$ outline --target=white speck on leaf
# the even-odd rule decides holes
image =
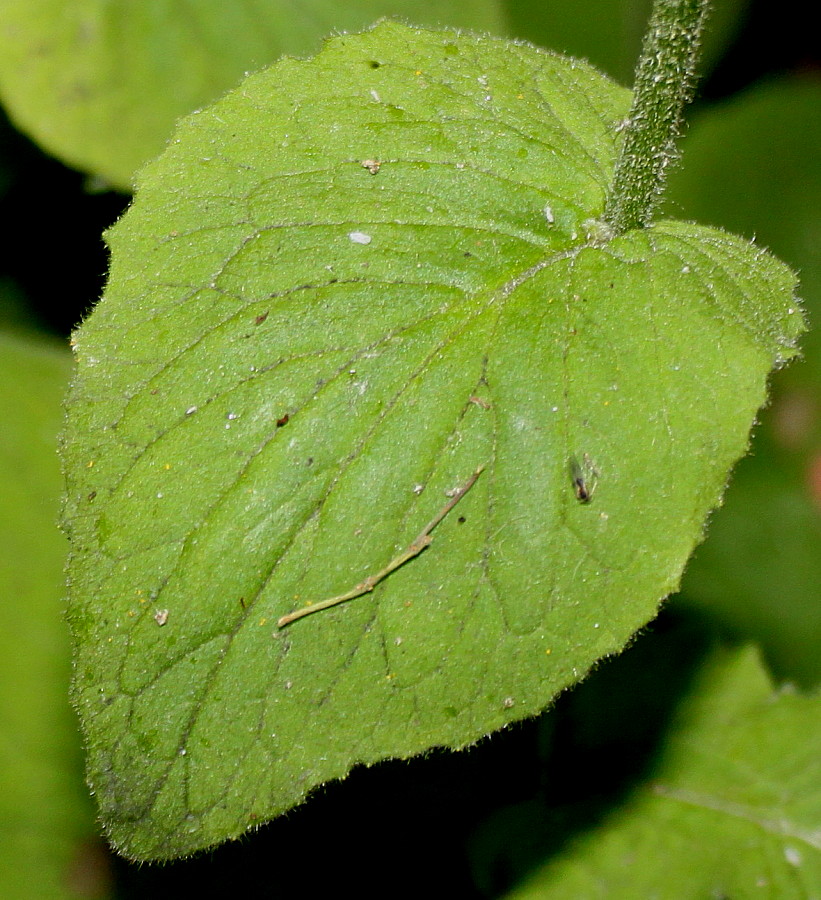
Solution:
[[[364,245],[369,244],[372,240],[372,236],[360,231],[352,231],[348,236],[353,243]]]
[[[188,408],[187,408],[185,412],[185,415],[191,415],[195,412],[197,411],[197,406],[192,406]]]
[[[802,863],[802,856],[799,850],[793,847],[785,847],[784,854],[785,858],[788,863],[796,867],[800,866]]]
[[[554,224],[555,218],[551,207],[549,204],[544,207],[544,215],[546,220],[548,224]]]
[[[162,610],[159,610],[155,613],[154,618],[158,626],[164,626],[168,619],[169,612],[166,608]]]

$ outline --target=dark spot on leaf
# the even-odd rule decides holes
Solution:
[[[263,323],[267,318],[269,314],[269,310],[255,317],[254,324],[259,325]]]
[[[310,467],[312,465],[314,461],[313,457],[309,457],[306,462],[306,466]]]
[[[472,258],[473,254],[469,251],[464,251],[463,256],[466,258]]]
[[[460,515],[457,520],[459,524],[464,524],[466,520],[465,516],[461,515]]]
[[[93,501],[97,495],[97,491],[95,490],[96,491],[92,491],[88,494],[87,499],[89,501]]]
[[[279,418],[276,422],[276,427],[279,428],[285,426],[289,421],[290,417],[288,413]]]
[[[375,69],[382,67],[380,62],[375,60],[371,60],[369,64],[370,68]]]

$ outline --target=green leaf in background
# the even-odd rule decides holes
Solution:
[[[821,698],[773,692],[754,651],[716,653],[703,672],[674,729],[653,780],[640,788],[620,811],[559,854],[517,890],[508,895],[508,900],[545,900],[571,897],[577,900],[636,898],[769,897],[785,900],[817,896],[821,888],[821,798],[819,775],[821,752]]]
[[[90,898],[104,895],[104,872],[98,868],[105,857],[92,840],[97,831],[82,777],[80,741],[68,701],[69,639],[63,616],[65,542],[56,527],[61,480],[55,445],[61,414],[61,401],[71,367],[68,354],[50,343],[0,335],[0,609],[0,867],[0,895],[6,900],[45,898]]]
[[[682,601],[705,610],[761,642],[777,674],[809,685],[821,682],[821,399],[821,330],[814,328],[803,342],[803,360],[776,378],[774,398],[756,438],[753,454],[739,465],[726,504],[711,524],[710,539],[698,552],[688,570]],[[682,168],[672,174],[668,209],[754,237],[790,263],[801,274],[801,292],[813,323],[821,313],[821,158],[816,150],[821,144],[821,79],[809,78],[764,83],[695,117],[685,143]]]
[[[791,272],[758,249],[720,232],[668,222],[606,242],[600,224],[629,95],[586,66],[526,46],[385,24],[362,35],[336,38],[311,62],[284,60],[183,124],[165,154],[144,172],[133,208],[109,234],[113,266],[105,298],[77,335],[78,364],[67,435],[73,629],[78,653],[74,691],[88,737],[91,777],[112,842],[126,855],[145,858],[179,856],[234,835],[298,803],[312,788],[363,763],[467,744],[513,720],[533,715],[603,656],[618,651],[673,589],[765,396],[767,370],[789,358],[801,324]],[[298,606],[345,592],[400,553],[481,465],[484,473],[435,530],[432,545],[361,598],[278,629],[277,618]]]
[[[631,84],[653,0],[580,0],[546,3],[542,0],[505,0],[512,34],[549,48],[588,60],[622,84]],[[699,68],[703,73],[711,67],[732,38],[744,16],[749,0],[714,0],[706,25]]]
[[[172,132],[175,120],[231,88],[248,72],[270,63],[283,54],[304,54],[317,51],[321,39],[335,30],[365,27],[380,16],[403,16],[419,24],[460,26],[502,34],[505,28],[497,0],[299,0],[197,0],[191,3],[162,0],[5,0],[0,6],[0,97],[17,125],[48,150],[71,165],[102,177],[120,189],[131,190],[134,171],[162,149]]]
[[[0,334],[20,333],[27,333],[36,328],[37,324],[33,318],[30,310],[27,306],[26,299],[23,292],[13,279],[0,275]]]

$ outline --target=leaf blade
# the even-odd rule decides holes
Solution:
[[[146,170],[136,206],[109,236],[114,260],[106,298],[76,337],[79,365],[70,421],[73,612],[80,665],[74,691],[90,738],[92,778],[114,841],[129,856],[168,856],[207,846],[292,806],[317,784],[387,756],[410,756],[434,745],[461,747],[514,719],[535,714],[602,656],[618,651],[672,589],[735,460],[743,452],[769,367],[789,356],[801,325],[788,270],[721,232],[668,223],[600,245],[590,223],[603,209],[627,95],[583,65],[505,42],[384,24],[362,35],[337,37],[312,63],[285,60],[184,125],[166,155]],[[487,470],[436,531],[431,547],[358,599],[278,630],[276,620],[299,604],[341,594],[402,551],[480,464]],[[600,472],[594,503],[579,504],[568,468],[570,456],[588,453]],[[772,302],[750,286],[767,280],[774,284]]]

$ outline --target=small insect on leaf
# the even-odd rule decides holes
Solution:
[[[581,462],[574,456],[570,456],[569,465],[571,478],[576,499],[582,503],[590,502],[597,485],[600,473],[588,454],[584,453]]]

